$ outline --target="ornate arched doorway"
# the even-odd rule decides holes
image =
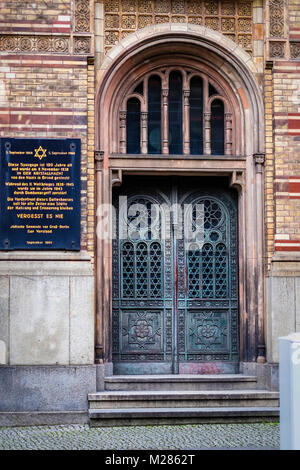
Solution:
[[[262,144],[261,97],[252,70],[254,66],[248,56],[229,40],[218,42],[218,38],[205,28],[196,27],[189,31],[164,30],[154,31],[145,38],[126,40],[126,47],[111,52],[103,67],[107,67],[98,91],[98,118],[97,187],[98,205],[115,202],[117,224],[120,228],[119,196],[126,197],[126,225],[130,207],[142,202],[144,207],[134,217],[139,218],[143,209],[147,227],[150,205],[171,207],[174,202],[182,208],[188,203],[193,208],[197,202],[203,209],[203,243],[192,250],[174,235],[179,221],[173,221],[168,242],[153,234],[142,237],[140,232],[120,238],[119,231],[113,241],[98,237],[97,248],[97,331],[96,348],[97,360],[113,363],[116,373],[174,373],[237,372],[241,361],[264,361],[263,288],[262,265],[263,244],[262,223]],[[98,235],[103,229],[103,217],[98,217]]]

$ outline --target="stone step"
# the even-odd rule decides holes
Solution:
[[[88,395],[89,405],[89,409],[108,409],[157,408],[196,408],[237,407],[278,407],[278,402],[279,394],[276,392],[261,390],[241,390],[209,391],[204,390],[200,391],[189,391],[191,390],[179,391],[107,391],[90,394]]]
[[[117,375],[105,377],[105,390],[110,391],[170,391],[175,390],[179,391],[186,390],[232,390],[257,389],[257,378],[254,376],[249,376],[241,374],[220,374],[196,375],[184,374],[176,375]]]
[[[91,427],[104,426],[137,425],[151,425],[174,424],[227,423],[235,423],[270,421],[277,421],[279,417],[279,407],[246,407],[218,407],[196,408],[167,408],[151,409],[147,408],[107,409],[89,409],[89,422]]]

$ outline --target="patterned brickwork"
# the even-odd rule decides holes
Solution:
[[[81,248],[88,249],[93,259],[94,225],[94,180],[92,155],[94,142],[94,67],[85,57],[93,51],[93,0],[52,0],[46,1],[37,0],[33,2],[4,1],[0,5],[0,137],[81,138]]]
[[[70,30],[71,18],[71,12],[72,4],[71,0],[35,0],[34,2],[26,1],[12,0],[8,1],[1,1],[0,16],[0,31],[29,32],[35,31],[46,32],[66,32]]]
[[[88,116],[88,130],[87,153],[87,219],[88,223],[87,228],[87,243],[88,249],[94,259],[94,256],[95,220],[95,180],[94,157],[95,126],[95,116],[94,101],[95,95],[94,72],[94,60],[88,60],[88,86],[87,90]]]
[[[300,0],[237,1],[201,0],[105,0],[97,3],[94,14],[94,0],[38,0],[34,2],[1,1],[0,12],[0,119],[2,136],[80,137],[82,141],[83,166],[82,171],[82,234],[83,246],[88,246],[92,254],[94,231],[94,170],[93,166],[94,114],[94,67],[92,62],[87,63],[87,56],[93,55],[93,17],[98,18],[96,60],[103,60],[103,52],[108,50],[126,35],[148,25],[163,22],[186,22],[205,25],[221,32],[241,45],[254,55],[254,60],[264,73],[265,127],[266,158],[265,171],[265,217],[268,260],[272,257],[274,250],[300,249],[299,203],[300,159],[299,155],[300,135],[300,72],[299,68],[300,50]],[[273,61],[273,70],[264,64],[265,59]],[[267,41],[266,56],[263,45],[265,31]]]
[[[108,51],[112,46],[117,44],[121,39],[130,33],[150,25],[169,22],[179,23],[183,23],[187,22],[206,26],[214,30],[218,30],[231,39],[235,41],[249,52],[252,52],[252,2],[245,0],[236,1],[196,0],[105,0],[105,50]]]
[[[274,219],[274,190],[273,186],[274,178],[274,154],[273,131],[274,133],[273,124],[273,86],[272,67],[270,63],[266,67],[264,77],[264,84],[265,106],[266,106],[265,113],[265,151],[266,155],[265,162],[265,234],[267,253],[267,265],[269,269],[274,249],[274,230],[275,226]]]
[[[266,25],[266,31],[268,55],[270,59],[276,59],[287,58],[289,53],[288,48],[288,24],[286,20],[287,18],[287,2],[284,0],[267,0],[266,5],[266,12],[265,12],[267,20]]]
[[[82,247],[86,248],[87,244],[86,227],[87,205],[86,197],[87,145],[87,79],[86,60],[76,57],[68,56],[57,60],[50,56],[25,56],[21,64],[18,56],[5,56],[2,61],[0,69],[1,96],[0,107],[0,137],[19,137],[80,138],[82,147]]]
[[[285,15],[285,0],[269,0],[269,16],[270,20],[269,25],[269,36],[272,38],[284,38],[286,34]]]
[[[0,37],[0,51],[7,52],[34,53],[68,53],[70,50],[70,38],[62,36],[34,35],[12,35],[6,34],[1,36]]]
[[[290,56],[292,60],[300,60],[300,5],[299,0],[289,0],[289,21],[290,27],[289,25],[290,52]]]
[[[253,60],[256,64],[258,72],[263,74],[264,68],[264,33],[265,29],[264,20],[263,0],[255,0],[252,2],[253,14],[253,23],[252,27],[253,41]]]
[[[300,35],[299,30],[300,32],[300,9],[299,0],[289,0],[289,17],[290,31],[290,35],[293,35],[294,33],[298,36]]]
[[[274,186],[276,206],[276,224],[275,247],[275,251],[300,251],[300,63],[289,61],[277,61],[274,66],[274,121],[275,175]]]
[[[94,0],[65,0],[65,2],[40,0],[34,3],[28,2],[22,2],[18,12],[17,4],[21,3],[16,1],[8,2],[4,2],[0,9],[0,52],[40,53],[39,54],[58,53],[93,54],[93,42],[92,38],[93,26],[93,18]]]
[[[265,13],[266,17],[267,56],[271,61],[265,72],[265,113],[266,135],[265,202],[266,238],[269,267],[274,251],[300,251],[300,67],[299,63],[300,55],[300,0],[267,0]]]

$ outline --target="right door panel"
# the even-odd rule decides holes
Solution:
[[[189,191],[185,193],[179,189],[179,202],[182,208],[189,206],[191,225],[196,225],[197,214],[196,206],[203,208],[203,234],[202,243],[193,243],[187,246],[183,236],[176,241],[176,251],[178,270],[178,303],[177,307],[178,329],[178,360],[180,373],[230,373],[238,371],[239,352],[238,339],[238,276],[237,225],[237,201],[232,192],[224,190],[217,190]]]

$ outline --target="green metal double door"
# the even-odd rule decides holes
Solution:
[[[237,203],[235,193],[227,189],[225,184],[210,184],[209,179],[179,178],[169,178],[157,177],[152,179],[127,177],[123,185],[114,192],[115,224],[115,236],[113,240],[113,272],[112,337],[114,374],[177,374],[237,373],[239,361],[238,323]]]

